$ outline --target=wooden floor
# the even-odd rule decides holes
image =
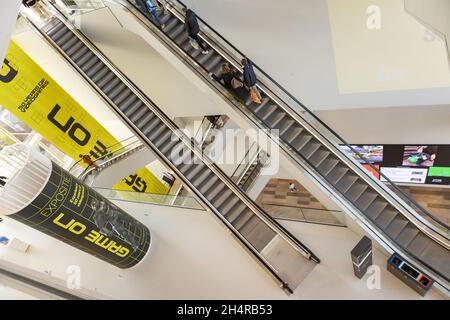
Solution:
[[[319,209],[326,209],[321,203],[302,186],[299,182],[294,180],[278,179],[271,179],[256,200],[257,203],[262,206],[267,205],[276,205],[297,207]],[[450,225],[450,188],[441,188],[417,186],[418,187],[402,186],[402,189],[412,196],[419,204],[445,224]],[[294,182],[298,190],[292,193],[288,188],[290,181]]]
[[[450,188],[420,187],[409,187],[403,186],[402,189],[412,197],[417,202],[425,209],[447,225],[450,225]]]
[[[268,205],[276,205],[300,207],[319,209],[327,209],[297,181],[293,180],[279,179],[271,179],[267,184],[256,200],[257,203],[261,205],[267,204]],[[288,187],[291,180],[296,185],[297,191],[291,192]]]

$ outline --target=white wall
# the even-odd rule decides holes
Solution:
[[[20,0],[9,0],[7,1],[2,1],[0,5],[0,62],[4,63],[3,62],[5,55],[9,42],[10,37],[15,25],[16,17],[17,19],[18,12],[21,2]]]
[[[406,11],[416,18],[422,23],[426,25],[437,31],[446,38],[449,57],[450,60],[450,48],[449,44],[450,38],[450,2],[447,0],[429,0],[425,1],[421,0],[405,0],[405,7]]]

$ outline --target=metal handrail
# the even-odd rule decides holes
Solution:
[[[411,220],[412,219],[420,221],[422,225],[427,226],[436,233],[443,237],[448,241],[449,239],[449,233],[447,225],[441,221],[419,205],[415,200],[410,198],[404,191],[398,188],[390,179],[380,172],[380,176],[384,177],[387,183],[394,185],[394,189],[397,190],[421,211],[427,216],[447,230],[436,229],[430,222],[417,215],[414,209],[407,204],[397,195],[386,189],[385,185],[373,178],[372,174],[362,167],[360,163],[351,158],[338,147],[336,142],[332,141],[321,132],[314,128],[315,132],[312,132],[313,126],[307,130],[320,141],[325,145],[340,159],[350,167],[353,168],[354,172],[370,185],[374,189],[381,189],[385,198],[389,203],[405,214],[405,216],[421,229],[424,229]],[[310,125],[309,121],[304,118],[298,112],[294,110],[280,97],[268,88],[262,89],[259,83],[260,88],[278,104],[286,112],[298,120],[299,117]],[[318,119],[319,123],[323,123],[324,127],[331,133],[333,133],[332,129],[330,128],[293,97],[291,98],[301,106],[305,108],[305,112],[307,111]],[[339,136],[335,133],[335,137],[338,138],[352,150],[357,155],[361,156],[357,150],[347,143]],[[173,7],[169,7],[170,11],[181,20],[183,15],[179,12],[175,12]],[[268,74],[267,77],[282,89],[287,94],[291,95],[274,80]],[[212,31],[217,32],[199,17],[200,21],[205,23],[207,27],[212,29]],[[130,4],[136,9],[140,11],[131,1],[127,0],[125,1]],[[375,170],[379,171],[372,163],[366,163]],[[208,44],[212,46],[213,39],[209,38]],[[267,74],[254,65],[263,75]],[[435,237],[432,233],[426,231],[430,236]],[[233,64],[229,59],[222,54],[223,57]],[[234,66],[238,68],[238,64],[235,61]],[[231,55],[233,54],[228,54],[235,60],[237,59]],[[223,38],[220,34],[216,34],[222,39]],[[297,152],[296,152],[300,157],[305,158]],[[309,163],[308,159],[304,159],[305,161]],[[227,44],[230,42],[224,40]],[[266,91],[270,90],[270,94]],[[409,213],[407,215],[404,210]]]
[[[199,65],[189,56],[182,50],[178,46],[174,41],[161,32],[147,17],[143,18],[142,12],[138,9],[128,0],[118,1],[125,8],[134,14],[138,21],[143,24],[152,32],[159,37],[161,41],[175,51],[181,58],[181,59],[204,79],[209,79],[208,73],[204,74],[204,67]],[[395,205],[394,199],[397,203],[400,199],[382,184],[371,179],[371,183],[367,181],[369,184],[374,183],[380,188],[379,193],[385,196],[386,200],[399,210],[413,224],[423,232],[448,249],[448,236],[444,234],[445,240],[439,238],[442,234],[430,227],[428,222],[415,215],[411,214],[412,208],[408,209],[402,204],[406,212]],[[382,230],[371,222],[363,215],[344,197],[338,198],[334,198],[347,208],[363,222],[365,226],[371,225],[367,230],[375,234],[382,245],[389,250],[394,250],[398,252],[404,252],[404,248],[395,243],[395,239],[393,239]],[[302,167],[309,171],[309,175],[321,185],[333,192],[341,194],[334,186],[330,185],[328,181],[321,176],[316,176],[313,165],[306,159],[300,155],[304,163],[298,161],[292,154],[292,146],[284,147],[285,143],[279,144],[287,154]],[[362,175],[367,176],[367,171],[355,160],[340,152],[340,154],[335,155],[350,166],[356,166],[355,173],[365,180]],[[439,273],[423,261],[418,258],[413,254],[408,251],[409,260],[415,264],[429,269],[436,273],[436,278],[440,278]],[[304,126],[312,135],[321,140],[321,138],[315,135],[300,116],[295,112],[285,111],[298,120],[301,119]],[[246,117],[252,122],[257,125],[261,125],[259,120],[249,115],[245,112],[241,110]],[[224,96],[226,92],[213,83],[209,80],[209,84],[216,90]],[[238,110],[242,109],[239,105],[228,97],[226,99],[232,103]],[[181,14],[174,11],[169,7],[168,9],[181,20]],[[268,132],[268,136],[275,140],[278,137]],[[219,51],[220,54],[231,63],[232,62]],[[275,100],[281,108],[285,108],[284,106]],[[333,148],[337,149],[336,143],[332,143]],[[444,278],[444,283],[449,281]],[[122,3],[130,4],[131,8],[127,5]],[[207,43],[211,46],[211,40]],[[441,286],[447,288],[447,284]],[[331,147],[329,151],[334,152]],[[430,230],[426,229],[427,225]],[[420,221],[419,224],[416,220]]]
[[[336,143],[332,142],[324,136],[325,139],[331,144],[330,151],[335,153],[337,157],[346,163],[351,167],[355,167],[355,173],[359,176],[375,189],[378,187],[380,192],[386,199],[391,204],[402,212],[407,219],[412,222],[415,226],[446,247],[448,247],[448,244],[439,239],[439,235],[444,236],[447,242],[448,238],[448,235],[435,230],[431,227],[429,225],[428,221],[424,220],[420,217],[418,217],[416,213],[404,203],[401,203],[400,199],[382,184],[379,182],[374,180],[362,166],[353,159],[349,158],[347,154],[345,154],[337,147]],[[375,233],[382,245],[390,250],[396,250],[401,253],[405,249],[396,244],[394,239],[384,233],[376,226],[369,221],[350,204],[346,201],[345,197],[341,199],[335,198],[339,201],[361,220],[363,221],[364,225],[372,225],[368,230]],[[173,40],[165,36],[161,38],[160,34],[162,34],[158,29],[154,27],[153,23],[148,22],[149,19],[145,18],[145,20],[130,9],[127,5],[120,3],[134,14],[138,20],[145,25],[167,45],[171,48],[177,49],[177,54],[181,56],[183,61],[191,61],[191,57],[188,56],[178,48],[176,44],[173,46]],[[328,181],[322,177],[315,177],[314,170],[309,172],[311,177],[316,180],[325,187],[324,182],[325,181],[328,189],[339,194],[341,193],[332,186],[328,185]],[[411,253],[407,253],[415,264],[425,266],[433,271],[434,269]],[[295,110],[287,111],[285,106],[281,104],[274,99],[282,108],[296,119],[300,118],[305,121]],[[189,64],[201,77],[206,78],[198,69],[205,69],[201,66],[194,62]],[[291,158],[302,166],[306,168],[305,165],[300,162],[292,155],[292,147],[288,150],[284,149]],[[259,121],[251,117],[244,112],[244,114],[249,120],[258,125]],[[128,0],[123,2],[130,4],[139,14],[143,13],[133,4]],[[212,87],[223,95],[224,95],[224,91],[218,88],[215,84],[210,83]],[[169,8],[170,11],[181,19],[181,14],[173,11]],[[307,165],[309,165],[313,170],[313,167],[307,159],[303,159]],[[228,98],[227,99],[231,102],[240,110],[240,106]],[[227,60],[231,62],[230,58],[225,57],[219,50],[219,53]],[[312,132],[312,135],[320,140],[322,139]],[[268,135],[275,139],[274,135],[268,133]],[[400,209],[395,202],[404,208]],[[419,225],[415,220],[422,222]],[[306,127],[305,128],[309,131],[313,130]],[[212,41],[207,41],[210,46]],[[441,287],[447,288],[447,284]],[[427,226],[432,230],[425,229]],[[355,154],[360,154],[356,151],[355,149]],[[370,181],[366,181],[368,177]],[[430,233],[430,231],[438,234]],[[436,277],[441,278],[437,274]],[[338,151],[333,151],[333,148]],[[167,42],[166,37],[169,41]],[[374,183],[376,187],[373,186]]]
[[[146,104],[165,125],[173,131],[175,136],[182,141],[185,145],[190,146],[191,151],[198,157],[225,183],[252,211],[258,217],[281,238],[287,242],[297,251],[305,255],[316,262],[321,262],[314,254],[294,237],[283,227],[272,219],[258,206],[252,202],[248,196],[241,192],[228,177],[223,174],[211,160],[204,156],[198,146],[191,144],[191,140],[183,133],[178,130],[178,127],[143,93],[111,62],[100,52],[94,44],[90,41],[79,31],[66,21],[68,20],[61,11],[46,0],[44,0],[50,8],[52,8],[57,19],[64,23],[81,41],[93,51],[102,62],[109,66],[116,76],[129,86],[133,93],[143,100]],[[278,274],[268,262],[266,258],[261,255],[217,210],[183,175],[173,164],[169,163],[168,164],[190,188],[194,190],[195,195],[211,209],[215,214],[241,242],[248,251],[252,252],[256,259],[268,269],[273,277],[282,284],[283,288],[292,293],[287,283],[284,283]],[[114,103],[102,92],[98,92],[118,114],[128,126],[137,132],[141,140],[145,141],[148,145],[162,161],[167,162],[164,155],[144,136],[134,124],[130,122],[122,112],[114,107]],[[53,42],[32,20],[25,16],[25,18],[42,37],[51,43],[54,48],[76,69],[80,72],[87,81],[96,88],[92,80],[85,76],[78,66],[63,52]],[[53,21],[48,21],[47,25],[51,25]]]
[[[286,95],[300,106],[311,116],[325,128],[334,136],[363,160],[368,165],[385,179],[387,183],[388,183],[405,198],[417,207],[421,212],[446,229],[446,235],[444,234],[448,239],[449,226],[429,212],[419,204],[383,173],[371,163],[361,156],[361,154],[355,149],[350,144],[318,117],[282,86],[262,69],[252,61],[254,68],[256,69],[268,79]],[[205,21],[200,17],[196,15],[198,20],[204,24],[209,29],[214,32],[214,35],[218,37],[244,58],[246,55],[239,50]],[[290,111],[295,113],[306,121],[303,116],[293,109],[281,98],[275,93],[271,91],[271,93],[286,104],[286,107],[289,107]],[[378,184],[377,182],[369,172],[363,168],[357,168],[362,170],[364,175],[374,182]],[[333,141],[319,131],[317,132],[330,143],[334,145],[336,142]],[[175,1],[179,3],[186,8],[188,7],[180,0],[170,0],[169,2]],[[348,158],[348,155],[341,150],[337,149],[342,154]],[[398,204],[402,205],[406,210],[411,211],[401,203]],[[240,61],[236,58],[236,62],[240,63]],[[367,182],[367,178],[363,180]],[[370,182],[369,185],[373,185]]]

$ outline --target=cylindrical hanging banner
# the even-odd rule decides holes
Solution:
[[[41,193],[27,206],[9,217],[19,221],[31,227],[118,267],[124,269],[132,267],[139,263],[145,256],[149,248],[151,240],[150,233],[147,227],[126,213],[114,204],[106,199],[91,188],[82,183],[56,164],[52,162],[52,170],[49,178]]]

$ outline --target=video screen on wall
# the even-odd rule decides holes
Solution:
[[[341,146],[345,151],[359,162],[378,179],[382,181],[387,181],[382,175],[371,167],[368,163],[370,163],[391,181],[399,183],[427,184],[450,185],[450,145],[414,145],[359,145],[351,146],[362,156],[359,156],[347,146]]]
[[[351,147],[357,152],[355,152],[347,146],[342,146],[343,149],[354,158],[358,160],[358,162],[365,164],[370,163],[372,164],[377,163],[381,163],[383,160],[383,145],[352,145]]]

